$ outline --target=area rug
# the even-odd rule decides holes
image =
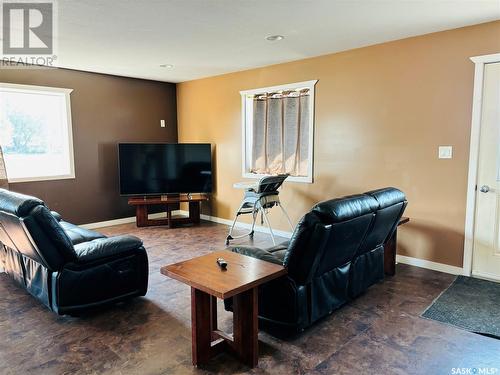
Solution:
[[[462,276],[458,276],[449,288],[442,293],[422,314],[423,317],[445,323],[480,334],[500,339],[500,283],[493,282]]]

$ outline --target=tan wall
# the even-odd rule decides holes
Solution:
[[[59,211],[63,215],[64,219],[78,224],[96,222],[126,217],[134,216],[136,210],[127,204],[127,198],[119,196],[117,149],[117,142],[177,142],[176,105],[176,86],[172,84],[62,69],[0,69],[0,82],[69,88],[74,90],[71,94],[71,105],[76,179],[19,183],[11,184],[9,189],[36,196],[44,200],[51,209]],[[167,128],[160,128],[160,119],[166,119]]]
[[[469,60],[470,56],[500,52],[500,21],[490,23],[417,37],[314,58],[182,83],[177,88],[179,142],[211,142],[215,145],[216,185],[211,215],[227,219],[232,218],[243,194],[231,186],[241,179],[241,149],[240,90],[318,79],[316,90],[315,145],[315,171],[313,184],[287,183],[281,196],[295,222],[317,201],[385,186],[397,186],[407,194],[409,205],[406,213],[412,221],[400,230],[398,253],[456,266],[462,266],[466,191],[473,77],[473,63]],[[452,160],[438,160],[437,145],[452,145],[454,154]],[[271,216],[275,226],[287,230],[286,222],[277,211]]]

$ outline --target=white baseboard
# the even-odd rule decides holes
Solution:
[[[473,270],[472,272],[472,276],[475,277],[489,281],[500,282],[500,277],[497,275],[489,273],[483,272],[478,272]]]
[[[213,216],[201,214],[200,216],[202,220],[204,220],[226,225],[232,225],[232,220],[225,219]],[[290,239],[293,233],[291,232],[279,230],[273,228],[273,233],[278,236]],[[251,230],[251,224],[239,222],[234,227],[240,229],[244,229]],[[269,229],[264,226],[260,226],[256,225],[253,231],[265,233],[269,233]],[[181,210],[178,212],[184,215],[188,215],[188,211]]]
[[[87,229],[95,229],[110,226],[132,223],[136,221],[135,215],[134,217],[129,217],[118,219],[111,220],[80,225],[80,227]],[[201,214],[200,216],[202,220],[204,220],[226,225],[232,225],[232,221],[227,219]],[[278,236],[286,238],[291,238],[292,232],[285,231],[273,229],[273,233]],[[239,229],[251,229],[251,225],[246,223],[238,222],[235,227]],[[269,231],[267,227],[255,225],[254,229],[256,232],[269,233]],[[165,213],[157,213],[148,215],[149,219],[155,219],[165,217]],[[183,210],[174,211],[175,214],[179,214],[183,216],[188,216],[190,212]]]
[[[449,265],[441,263],[434,262],[422,259],[400,255],[396,255],[396,262],[423,268],[455,275],[463,275],[463,268]]]
[[[99,222],[90,223],[84,224],[79,226],[86,229],[95,229],[105,227],[118,225],[137,222],[136,221],[136,217],[134,215],[133,217],[129,217]],[[148,215],[149,218],[154,219],[158,218],[165,217],[165,213],[154,213],[156,214],[152,214]]]
[[[87,229],[94,229],[111,226],[135,222],[136,218],[134,217],[129,217],[125,218],[117,219],[107,221],[97,222],[79,225],[81,227]]]
[[[412,257],[397,255],[396,260],[397,262],[410,265],[437,271],[455,275],[463,275],[463,268]],[[136,218],[134,217],[129,217],[118,219],[86,224],[80,226],[87,229],[93,229],[135,222]],[[232,225],[232,220],[202,214],[200,219],[226,225]],[[275,235],[286,238],[291,238],[292,232],[273,229]],[[238,222],[235,228],[251,230],[251,224]],[[256,225],[254,228],[255,232],[269,233],[268,227]],[[157,213],[155,214],[150,214],[149,218],[153,219],[158,218],[165,217],[165,213]],[[187,216],[189,211],[179,210],[174,213]]]

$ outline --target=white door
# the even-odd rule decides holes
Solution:
[[[486,63],[484,73],[483,92],[481,118],[479,155],[476,196],[476,204],[472,272],[473,276],[481,277],[500,281],[500,63]]]

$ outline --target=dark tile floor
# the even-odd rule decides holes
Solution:
[[[223,247],[227,226],[205,223],[198,227],[174,229],[154,228],[139,229],[130,224],[106,228],[101,231],[109,235],[131,233],[143,239],[148,250],[150,261],[150,287],[146,296],[92,315],[79,318],[59,317],[47,310],[16,285],[4,274],[0,274],[0,374],[99,374],[190,374],[217,373],[296,374],[451,374],[453,368],[499,368],[496,374],[500,373],[500,341],[471,333],[419,317],[421,313],[453,280],[454,276],[398,264],[397,275],[371,287],[367,293],[301,334],[285,339],[276,338],[265,332],[260,332],[260,355],[258,368],[250,370],[228,355],[222,354],[201,370],[191,366],[190,293],[187,286],[163,276],[158,272],[162,265],[194,257]],[[222,327],[230,330],[231,314],[225,312],[219,302],[219,320]],[[256,234],[255,244],[270,242],[265,234]]]

